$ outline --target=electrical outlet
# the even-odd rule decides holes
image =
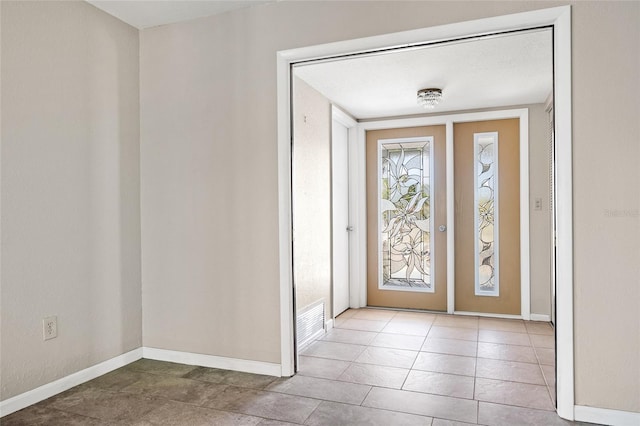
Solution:
[[[43,338],[46,342],[46,340],[52,339],[57,337],[57,316],[51,316],[43,319]]]

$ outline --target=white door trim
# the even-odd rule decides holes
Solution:
[[[282,51],[277,52],[278,166],[280,304],[281,342],[281,370],[283,376],[292,375],[294,368],[292,267],[291,192],[291,141],[290,92],[291,64],[305,60],[412,45],[449,39],[543,26],[552,26],[554,30],[554,84],[556,116],[555,131],[557,157],[557,205],[558,254],[556,299],[558,307],[556,328],[557,350],[557,411],[560,416],[569,420],[574,420],[573,267],[572,163],[571,50],[571,6],[556,7],[438,26],[415,30]]]
[[[451,114],[428,117],[420,117],[366,122],[358,124],[359,157],[365,158],[365,151],[366,131],[407,127],[438,125],[446,125],[446,136],[447,172],[446,176],[447,200],[447,313],[463,313],[455,311],[455,286],[455,215],[454,202],[453,125],[456,123],[516,118],[520,119],[520,211],[521,277],[521,315],[507,317],[514,318],[530,319],[530,259],[529,216],[529,138],[528,109],[523,108],[471,113]],[[359,191],[366,192],[366,176],[363,169],[358,177]],[[365,303],[361,306],[366,306],[366,280],[354,282],[353,286],[363,287],[358,291],[364,294]],[[353,266],[366,269],[366,252],[362,252],[359,258],[354,260],[360,263]],[[359,228],[366,229],[366,216],[363,222],[356,223]],[[366,238],[364,242],[366,248]]]

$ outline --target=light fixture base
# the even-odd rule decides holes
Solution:
[[[436,88],[427,88],[417,91],[417,103],[425,108],[432,109],[439,103],[442,98],[442,89]]]

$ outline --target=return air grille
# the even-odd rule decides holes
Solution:
[[[298,351],[303,349],[324,333],[325,317],[324,301],[319,301],[302,309],[297,315],[297,325],[296,332]]]

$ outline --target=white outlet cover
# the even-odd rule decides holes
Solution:
[[[46,340],[52,339],[57,337],[57,316],[51,316],[43,319],[43,338],[46,342]]]

